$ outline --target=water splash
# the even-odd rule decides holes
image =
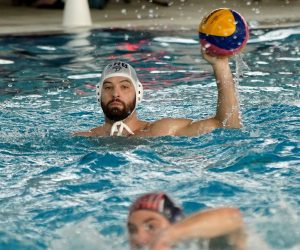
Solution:
[[[123,244],[122,237],[118,236],[112,241],[113,236],[107,237],[99,233],[98,229],[96,227],[97,221],[90,217],[77,223],[70,223],[65,225],[59,229],[55,231],[55,239],[49,242],[49,250],[63,249],[66,250],[79,250],[84,249],[95,250],[104,249],[104,245],[106,250],[120,249],[124,248]]]
[[[251,70],[243,58],[243,54],[241,53],[237,53],[239,54],[235,54],[235,64],[236,62],[235,69],[235,81],[237,84],[237,86],[239,86],[240,78],[244,75],[246,70],[249,71]]]

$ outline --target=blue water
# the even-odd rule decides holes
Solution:
[[[193,137],[127,138],[96,138],[92,139],[72,137],[71,132],[92,128],[103,122],[103,117],[95,97],[95,87],[102,69],[111,59],[121,59],[131,63],[137,69],[145,89],[145,99],[138,108],[139,118],[150,121],[166,117],[186,117],[194,119],[201,119],[214,114],[216,103],[216,87],[210,66],[200,56],[196,34],[191,31],[179,32],[135,31],[112,29],[60,35],[7,36],[0,39],[0,249],[128,249],[125,224],[128,206],[139,194],[155,190],[164,190],[177,200],[188,215],[203,208],[225,206],[239,207],[243,213],[248,233],[248,249],[300,249],[300,243],[300,174],[300,28],[281,30],[253,30],[243,58],[248,67],[243,67],[244,74],[239,81],[239,96],[244,127],[240,130],[229,130],[219,129],[209,134]],[[236,71],[236,61],[232,58],[232,70]]]

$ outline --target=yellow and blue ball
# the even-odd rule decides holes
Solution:
[[[249,29],[247,24],[244,18],[237,12],[233,10],[225,8],[220,8],[222,9],[217,9],[212,12],[206,17],[202,21],[199,26],[199,35],[200,43],[205,49],[208,54],[216,56],[230,56],[237,53],[244,48],[249,38]]]

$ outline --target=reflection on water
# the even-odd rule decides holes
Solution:
[[[242,209],[249,233],[248,249],[299,249],[299,159],[300,123],[299,28],[283,30],[255,30],[242,59],[248,68],[240,60],[236,65],[233,59],[231,65],[239,80],[239,90],[244,127],[240,130],[217,130],[212,133],[192,138],[181,137],[143,138],[86,138],[72,137],[72,132],[91,128],[104,121],[95,97],[95,86],[99,80],[102,68],[111,60],[120,59],[130,62],[137,70],[145,87],[145,99],[138,109],[140,119],[152,120],[168,117],[184,117],[200,119],[214,114],[216,102],[216,87],[210,66],[201,58],[196,34],[187,31],[180,34],[112,29],[65,35],[12,37],[0,37],[0,110],[1,114],[0,127],[0,222],[0,249],[104,249],[98,246],[106,245],[106,249],[127,249],[125,225],[129,203],[139,194],[153,190],[165,190],[179,201],[188,214],[203,208],[219,206],[235,206]]]

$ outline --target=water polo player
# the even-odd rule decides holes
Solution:
[[[240,250],[245,249],[245,236],[243,232],[243,221],[239,210],[235,208],[219,208],[204,210],[187,217],[184,217],[182,209],[178,206],[163,192],[155,192],[142,195],[130,206],[127,225],[129,237],[129,241],[131,249],[136,249],[145,248],[153,250],[165,250],[170,248],[180,242],[195,239],[200,239],[198,243],[202,246],[207,245],[206,249],[225,249]]]
[[[218,92],[217,110],[215,116],[202,120],[194,121],[190,119],[180,118],[165,118],[151,122],[141,120],[137,118],[136,106],[142,101],[143,95],[143,87],[138,78],[135,69],[127,63],[118,61],[110,63],[103,71],[100,81],[97,87],[97,98],[102,108],[105,118],[104,124],[90,130],[82,132],[76,132],[75,135],[84,136],[143,136],[165,136],[169,135],[178,136],[196,136],[200,134],[207,133],[217,128],[241,128],[238,98],[229,64],[228,57],[216,57],[209,55],[202,50],[204,57],[212,66],[216,80]]]

